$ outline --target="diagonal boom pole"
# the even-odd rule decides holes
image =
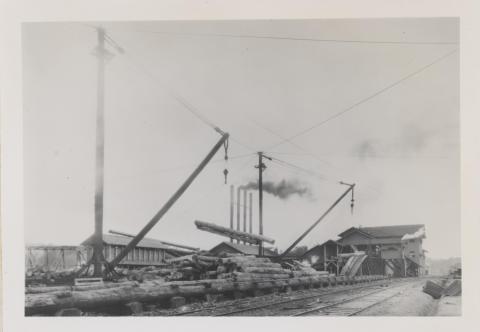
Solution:
[[[158,222],[181,196],[218,151],[224,144],[230,135],[217,129],[216,130],[222,134],[221,138],[193,172],[185,181],[181,186],[165,204],[153,217],[148,223],[128,244],[109,264],[110,269],[113,269],[145,236]]]
[[[351,184],[347,190],[330,206],[328,210],[323,213],[321,217],[302,234],[291,246],[280,255],[280,257],[284,257],[302,240],[322,221],[345,196],[351,191],[352,191],[355,186],[355,184]],[[344,184],[346,183],[342,183],[340,184]]]

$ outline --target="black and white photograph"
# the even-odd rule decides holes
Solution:
[[[459,150],[458,20],[453,18],[421,19],[136,22],[32,23],[23,25],[25,200],[25,315],[138,316],[211,316],[396,315],[404,316],[461,315]]]
[[[460,228],[459,18],[414,18],[325,19],[85,22],[34,22],[22,24],[23,102],[25,316],[460,316],[462,312],[462,271]]]

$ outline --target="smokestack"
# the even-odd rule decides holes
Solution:
[[[243,191],[243,232],[247,232],[247,191],[245,188]],[[243,243],[246,244],[246,242]]]
[[[237,231],[240,231],[240,210],[241,192],[241,188],[239,187],[237,187]],[[237,239],[237,243],[240,243],[239,239],[238,241]]]
[[[232,184],[230,187],[230,229],[234,230],[234,187]],[[230,238],[230,242],[234,243],[233,242],[233,238]]]
[[[253,203],[253,199],[252,197],[253,195],[250,191],[249,196],[249,232],[251,235],[252,231],[252,218],[253,206],[252,201]]]

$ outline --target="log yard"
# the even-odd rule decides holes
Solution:
[[[262,24],[246,23],[243,29],[215,22],[232,33],[213,34],[214,26],[190,23],[172,32],[178,23],[163,24],[78,24],[78,33],[91,43],[91,69],[81,74],[94,86],[91,105],[93,116],[77,125],[91,134],[92,140],[80,138],[92,157],[92,172],[82,173],[82,154],[75,165],[78,178],[60,175],[69,181],[79,181],[74,195],[95,198],[78,208],[68,205],[78,216],[67,220],[50,211],[44,219],[61,219],[58,232],[83,234],[83,241],[52,244],[47,237],[25,246],[25,316],[410,316],[461,315],[461,266],[458,260],[437,271],[429,256],[432,243],[442,250],[447,225],[455,219],[443,210],[457,207],[441,195],[457,195],[456,184],[445,190],[437,180],[450,165],[432,172],[430,165],[450,162],[455,177],[456,164],[450,157],[425,155],[454,145],[435,140],[452,127],[437,120],[412,120],[416,113],[405,114],[405,131],[399,130],[399,143],[381,143],[381,138],[360,139],[378,128],[386,135],[393,135],[397,115],[382,115],[383,124],[372,115],[388,110],[365,109],[388,93],[387,109],[394,103],[404,103],[398,114],[404,114],[415,103],[406,99],[408,83],[431,78],[433,88],[442,89],[434,70],[443,70],[457,54],[456,41],[447,38],[443,42],[386,40],[389,30],[396,39],[395,28],[370,29],[378,34],[375,40],[352,41],[341,37],[337,43],[325,38],[275,37],[273,31],[281,32],[281,22],[271,22],[272,35],[251,36],[251,32]],[[112,88],[135,91],[139,99],[148,97],[146,87],[119,74],[139,71],[152,78],[157,57],[160,64],[193,75],[213,75],[209,82],[221,90],[238,92],[239,99],[218,93],[219,108],[229,104],[249,105],[250,97],[259,96],[258,109],[263,108],[271,98],[281,98],[274,108],[290,107],[319,92],[318,103],[334,109],[343,104],[340,111],[317,110],[321,116],[302,120],[292,113],[271,113],[263,118],[271,120],[273,129],[265,128],[261,112],[244,114],[229,123],[228,115],[213,111],[215,102],[209,103],[201,97],[208,89],[183,76],[184,81],[172,79],[172,84],[198,87],[199,95],[183,93],[181,87],[167,96],[184,110],[176,112],[185,126],[175,127],[175,121],[164,121],[161,131],[155,128],[161,107],[155,104],[155,114],[135,122],[141,113],[128,113],[125,96]],[[257,61],[263,56],[285,62],[293,61],[310,81],[326,75],[330,81],[314,91],[277,78],[287,88],[260,96],[260,90],[277,80],[250,88],[249,74],[258,82],[273,72],[292,71],[289,65]],[[398,59],[374,75],[348,65],[347,56],[360,57],[368,58]],[[334,62],[339,53],[353,75],[323,67],[318,75],[301,66],[317,63],[307,56],[314,54],[316,61]],[[245,66],[245,74],[232,74],[233,88],[219,81],[235,58],[219,55],[232,51],[246,53],[238,65]],[[336,104],[327,102],[340,85],[341,72],[346,81],[354,80],[360,89],[351,95],[335,92]],[[370,118],[364,124],[354,120],[347,130],[336,126],[336,118],[347,119],[351,110]],[[130,172],[146,180],[136,187],[116,171],[130,167]],[[306,139],[318,127],[333,123],[327,137]],[[431,106],[427,97],[411,92],[424,110],[436,109],[441,100]],[[159,179],[151,166],[173,165],[173,171]],[[355,22],[345,22],[345,29],[329,30],[326,22],[321,31],[356,32]],[[48,196],[43,191],[26,203],[40,205]],[[35,39],[40,30],[26,28],[26,41]],[[199,51],[189,63],[183,55],[196,46]],[[146,65],[137,65],[135,51],[144,52]],[[252,133],[258,129],[273,142],[262,142]],[[59,151],[58,163],[76,150]],[[32,224],[40,221],[33,207],[29,215]],[[30,181],[42,181],[32,166]],[[310,153],[319,146],[325,147],[325,155]],[[425,29],[421,38],[442,38],[426,33],[433,30]],[[370,90],[360,87],[373,76]],[[329,176],[321,171],[330,167],[336,176]],[[239,171],[244,165],[248,174],[240,179]],[[238,160],[247,160],[241,167],[231,167]],[[188,156],[188,165],[174,166]],[[176,140],[167,135],[177,135],[189,141]],[[27,139],[27,146],[35,146],[35,139]],[[69,195],[59,193],[58,204]],[[414,39],[416,35],[411,32],[401,37]],[[247,123],[243,132],[239,128],[242,119]],[[33,240],[34,228],[25,227]],[[418,90],[424,92],[428,83],[423,82]],[[164,130],[165,140],[154,136]],[[50,178],[61,174],[56,171],[47,173]],[[435,99],[446,95],[434,90]],[[343,148],[349,156],[335,154]],[[351,77],[363,75],[363,83]],[[288,31],[297,31],[293,21]],[[188,211],[185,201],[194,202]],[[399,71],[401,62],[410,64]],[[44,101],[38,97],[32,107]],[[149,101],[137,104],[149,108]],[[297,158],[310,158],[311,164]],[[131,37],[137,33],[148,37]],[[330,50],[344,47],[336,53]]]

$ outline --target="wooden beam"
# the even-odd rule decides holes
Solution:
[[[254,244],[258,244],[262,242],[266,242],[271,244],[275,244],[275,240],[261,235],[256,234],[252,234],[245,232],[234,230],[221,226],[211,223],[196,220],[195,224],[198,229],[209,232],[219,235],[235,239],[239,241],[242,241]]]

